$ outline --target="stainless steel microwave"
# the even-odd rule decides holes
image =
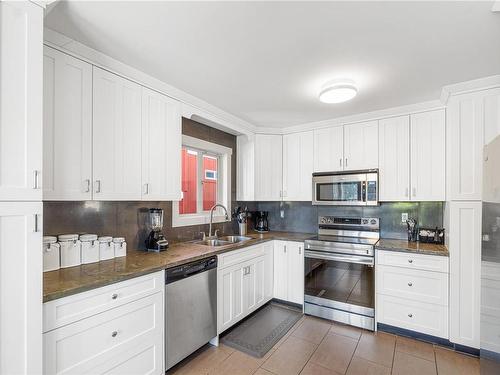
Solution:
[[[378,169],[370,170],[333,172],[317,173],[313,173],[313,182],[312,186],[313,192],[313,205],[332,205],[355,206],[374,206],[378,205]]]

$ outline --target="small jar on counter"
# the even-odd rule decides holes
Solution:
[[[112,237],[110,236],[102,236],[98,238],[99,246],[99,260],[106,260],[114,258],[114,244],[112,241]]]
[[[124,237],[115,237],[113,238],[114,248],[114,256],[117,257],[121,257],[126,256],[126,247],[127,245]]]
[[[60,245],[57,241],[57,236],[43,236],[43,272],[56,270],[60,268]]]
[[[60,245],[60,264],[61,268],[65,268],[70,267],[77,266],[81,264],[81,244],[78,238],[78,234],[66,234],[58,236],[58,240]]]
[[[99,253],[99,247],[98,236],[95,234],[86,234],[80,235],[81,247],[81,260],[82,264],[87,264],[91,263],[98,262],[100,258]]]

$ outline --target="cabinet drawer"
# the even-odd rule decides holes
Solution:
[[[110,370],[129,360],[137,365],[137,356],[141,357],[141,352],[148,351],[148,347],[155,346],[156,355],[163,359],[163,293],[155,294],[52,331],[44,334],[44,374],[95,374]],[[162,371],[163,361],[159,367],[158,374]],[[143,357],[147,358],[151,354],[143,353]],[[149,367],[151,367],[151,359],[149,359]]]
[[[377,265],[384,265],[401,267],[431,271],[449,273],[448,262],[448,257],[433,255],[416,254],[403,252],[389,251],[377,250]]]
[[[377,294],[377,302],[376,313],[378,322],[434,336],[448,339],[448,307],[440,305],[426,303],[418,301],[414,301],[396,297]]]
[[[377,282],[377,293],[419,301],[447,306],[448,304],[448,274],[444,273],[418,270],[380,265],[376,268]]]
[[[218,268],[220,269],[228,267],[254,258],[265,254],[265,246],[260,244],[258,245],[251,246],[241,249],[232,251],[218,255]]]
[[[44,327],[42,331],[47,332],[54,329],[80,320],[105,311],[125,304],[148,295],[156,293],[164,289],[164,271],[154,273],[125,281],[100,288],[44,303],[43,310]]]

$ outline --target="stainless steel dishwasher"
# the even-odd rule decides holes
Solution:
[[[217,276],[216,272],[217,258],[212,257],[166,270],[165,277],[166,285],[165,290],[166,298],[165,307],[166,369],[170,368],[208,342],[217,335]]]

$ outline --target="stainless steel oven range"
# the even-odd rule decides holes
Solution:
[[[319,223],[318,236],[305,241],[305,288],[304,305],[305,313],[367,329],[374,330],[375,296],[375,277],[374,246],[379,238],[379,218],[363,218],[319,216]]]

